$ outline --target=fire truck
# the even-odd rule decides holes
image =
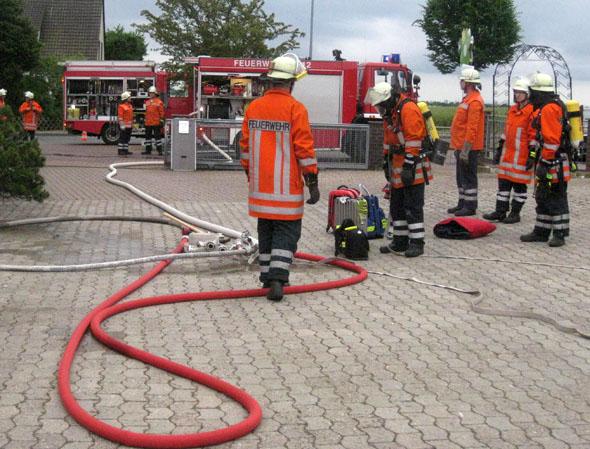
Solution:
[[[383,81],[399,85],[404,92],[417,100],[419,79],[407,66],[400,63],[399,54],[384,55],[382,62],[364,63],[348,61],[304,61],[309,74],[296,83],[292,95],[304,104],[308,110],[310,123],[351,123],[361,108],[366,118],[377,118],[378,114],[372,106],[362,104],[368,89],[377,83]],[[199,117],[211,119],[241,119],[249,103],[263,94],[263,87],[260,81],[260,75],[268,72],[270,60],[230,58],[216,58],[201,56],[185,58],[185,62],[194,65],[194,76],[193,85],[197,87],[193,106]]]
[[[145,113],[144,102],[149,98],[148,89],[152,86],[156,86],[161,100],[165,103],[166,119],[174,115],[185,115],[193,112],[192,99],[192,90],[186,81],[172,81],[166,72],[156,71],[156,63],[151,61],[67,61],[63,64],[65,68],[63,80],[64,88],[63,107],[64,127],[71,133],[81,133],[86,131],[87,135],[100,137],[107,144],[117,144],[119,137],[119,127],[116,121],[121,92],[130,91],[134,113],[134,127],[132,135],[142,137],[145,133],[144,123]]]

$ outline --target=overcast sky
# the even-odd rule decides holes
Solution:
[[[455,74],[441,75],[427,58],[426,38],[420,27],[411,24],[423,14],[421,6],[427,1],[371,0],[314,0],[313,59],[322,60],[332,60],[332,49],[341,49],[343,59],[365,62],[380,60],[382,55],[390,53],[400,53],[403,62],[422,77],[420,96],[424,101],[458,101],[461,96],[458,79],[458,68]],[[566,62],[572,78],[573,98],[590,107],[590,38],[587,23],[590,13],[590,0],[517,0],[515,2],[521,27],[522,42],[531,45],[547,46],[556,50]],[[265,0],[266,13],[275,13],[276,20],[284,22],[298,28],[306,34],[299,49],[295,51],[300,57],[308,57],[310,52],[310,36],[311,0]],[[139,12],[145,8],[156,13],[155,0],[105,0],[107,30],[121,24],[128,30],[132,30],[131,23],[144,21]],[[533,61],[516,65],[513,74],[517,76],[530,74],[536,70],[552,73],[549,63]],[[483,95],[486,102],[491,103],[494,66],[482,72]],[[149,46],[148,58],[160,62],[166,59],[157,52],[157,43],[147,39]]]

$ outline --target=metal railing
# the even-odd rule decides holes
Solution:
[[[369,161],[369,125],[317,124],[311,124],[314,145],[319,168],[367,169]],[[197,123],[197,139],[196,152],[197,168],[241,168],[241,149],[238,142],[242,136],[242,121],[211,119],[194,119]],[[172,120],[167,120],[164,139],[165,161],[169,164],[171,151],[171,132]],[[234,160],[229,163],[224,153],[230,156]]]

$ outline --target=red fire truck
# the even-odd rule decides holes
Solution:
[[[311,123],[351,123],[357,112],[357,105],[362,105],[363,111],[366,117],[377,117],[376,111],[371,107],[363,104],[364,96],[369,88],[382,81],[399,84],[404,91],[417,100],[418,79],[407,67],[399,62],[399,54],[383,56],[383,62],[375,63],[363,63],[348,61],[304,61],[309,74],[295,84],[293,95],[306,106]],[[253,100],[262,94],[262,85],[259,81],[260,76],[268,71],[270,60],[230,58],[214,58],[202,56],[185,58],[185,62],[194,64],[194,84],[197,94],[194,100],[194,109],[203,118],[242,119],[246,106]]]
[[[165,102],[166,117],[170,118],[172,114],[185,115],[193,111],[191,95],[192,90],[185,81],[170,81],[167,72],[156,72],[156,63],[149,61],[65,61],[64,86],[64,98],[63,107],[64,125],[70,133],[79,133],[86,131],[88,135],[101,137],[106,144],[116,144],[119,137],[119,127],[117,123],[117,111],[121,92],[130,91],[134,110],[134,136],[144,136],[144,122],[145,114],[144,103],[148,98],[148,88],[156,85],[161,99]]]

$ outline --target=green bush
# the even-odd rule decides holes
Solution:
[[[50,195],[43,188],[45,183],[38,171],[45,165],[45,158],[41,155],[41,151],[37,141],[24,141],[25,135],[19,120],[12,112],[10,108],[6,107],[0,112],[0,198],[14,198],[41,202]]]

